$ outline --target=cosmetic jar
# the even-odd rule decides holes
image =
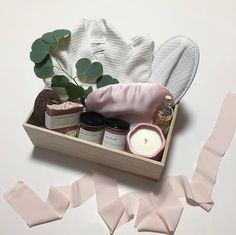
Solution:
[[[127,133],[128,133],[130,128],[130,124],[127,122],[123,120],[114,118],[107,118],[105,124],[105,129],[102,144],[103,145],[114,149],[123,150],[125,149],[126,137]]]
[[[81,112],[79,126],[78,137],[84,140],[86,140],[99,144],[101,143],[102,138],[104,130],[105,119],[101,114],[94,112],[83,112],[82,114]]]

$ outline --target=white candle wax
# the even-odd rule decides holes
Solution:
[[[144,156],[150,156],[154,154],[159,150],[162,145],[162,139],[159,133],[158,133],[154,130],[147,129],[143,128],[136,131],[130,138],[130,143],[132,147],[132,148],[136,153],[141,155]]]

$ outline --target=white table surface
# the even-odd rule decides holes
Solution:
[[[165,174],[170,175],[184,174],[191,178],[198,156],[201,147],[213,128],[216,118],[224,97],[229,92],[236,92],[236,1],[232,0],[138,0],[133,1],[121,0],[117,1],[105,0],[94,1],[68,0],[35,1],[25,0],[1,0],[0,15],[0,39],[1,53],[0,72],[1,80],[0,98],[2,105],[0,119],[1,140],[0,145],[0,235],[28,234],[32,235],[53,234],[61,235],[78,234],[91,234],[102,235],[109,234],[105,225],[96,211],[95,196],[79,208],[68,211],[62,220],[39,226],[30,229],[3,199],[2,195],[15,181],[22,180],[32,187],[42,198],[46,198],[49,185],[67,185],[77,179],[92,167],[97,167],[92,164],[48,151],[34,148],[23,129],[22,124],[32,107],[35,97],[42,87],[42,82],[33,74],[33,64],[29,58],[30,47],[33,41],[45,32],[60,28],[67,28],[73,30],[81,18],[106,18],[125,37],[130,37],[142,33],[148,33],[156,43],[156,48],[167,39],[176,35],[185,35],[190,37],[199,44],[201,55],[199,69],[192,86],[181,102],[181,107],[177,120],[174,136],[169,154],[169,159]],[[212,196],[216,204],[209,214],[200,208],[191,207],[184,202],[184,211],[175,235],[209,235],[236,234],[235,212],[236,208],[236,175],[235,171],[236,163],[236,136],[233,141],[220,166],[216,184]],[[119,179],[119,189],[122,194],[135,190],[148,188],[151,183],[143,179],[114,171],[113,175]],[[118,229],[114,234],[155,234],[145,232],[139,233],[133,226],[134,220]],[[232,112],[236,111],[232,106]]]

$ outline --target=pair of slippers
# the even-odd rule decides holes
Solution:
[[[200,53],[197,44],[190,39],[186,37],[182,36],[178,36],[172,38],[168,40],[155,52],[152,67],[152,74],[150,78],[150,82],[160,84],[168,88],[172,94],[175,101],[175,104],[178,103],[185,94],[189,88],[195,76],[198,67],[199,61],[199,57]]]

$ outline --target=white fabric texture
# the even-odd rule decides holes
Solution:
[[[153,57],[154,43],[148,35],[139,35],[127,41],[124,40],[119,34],[105,19],[89,20],[83,19],[77,28],[72,34],[68,47],[64,50],[59,52],[56,57],[61,64],[72,77],[77,76],[75,65],[80,58],[89,58],[92,62],[99,61],[103,66],[104,71],[103,74],[108,74],[122,82],[148,82],[151,72],[151,68]],[[61,70],[55,69],[54,72],[61,74]],[[56,66],[58,64],[54,61]]]
[[[198,67],[199,59],[199,50],[197,44],[190,39],[186,37],[182,36],[178,36],[172,38],[168,40],[154,53],[154,57],[152,65],[152,74],[150,78],[150,82],[155,82],[162,85],[167,87],[174,96],[175,103],[178,103],[187,91],[189,88],[195,76]]]

